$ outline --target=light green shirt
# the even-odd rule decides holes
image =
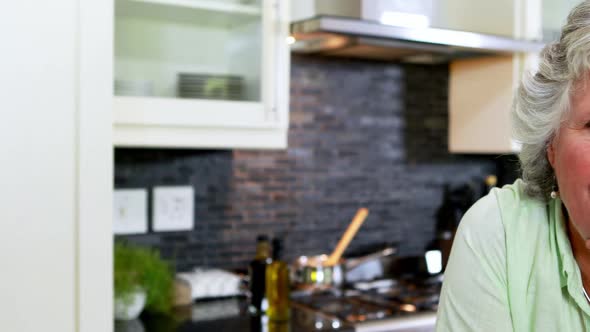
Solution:
[[[559,199],[553,199],[547,203],[531,198],[523,192],[523,182],[518,180],[513,184],[493,191],[475,204],[464,216],[456,235],[446,270],[437,317],[436,331],[590,331],[590,306],[583,293],[580,271],[573,255],[568,237]]]

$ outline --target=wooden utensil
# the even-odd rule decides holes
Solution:
[[[368,215],[368,208],[360,208],[357,212],[353,219],[344,233],[334,250],[323,264],[325,266],[332,266],[338,263],[343,253],[348,246],[353,237],[355,236],[358,230],[365,220]]]

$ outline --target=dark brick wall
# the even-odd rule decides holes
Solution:
[[[303,254],[327,253],[332,249],[357,209],[362,206],[369,207],[370,215],[350,246],[350,252],[377,243],[397,242],[402,254],[419,254],[433,237],[436,211],[441,202],[442,188],[444,183],[458,184],[470,181],[478,182],[487,174],[496,170],[497,161],[489,156],[451,156],[447,150],[448,113],[447,106],[448,66],[417,66],[297,56],[293,58],[291,78],[291,112],[288,149],[284,151],[236,151],[136,149],[115,149],[115,188],[150,188],[157,185],[192,185],[195,190],[195,228],[192,232],[158,233],[124,237],[132,241],[160,248],[164,256],[175,260],[178,271],[197,265],[233,268],[245,267],[253,255],[256,235],[260,233],[285,237],[287,259]]]

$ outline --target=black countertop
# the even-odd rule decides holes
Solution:
[[[291,308],[291,319],[286,322],[273,322],[264,317],[248,315],[246,299],[236,298],[213,301],[199,302],[190,307],[176,309],[170,315],[152,315],[144,312],[139,319],[131,321],[115,321],[115,332],[192,332],[196,331],[231,332],[295,332],[330,331],[353,332],[354,328],[347,326],[339,326],[336,330],[330,326],[329,322],[322,324],[322,328],[318,328],[316,321],[321,321],[321,317],[316,317],[312,314],[301,309],[296,306]]]

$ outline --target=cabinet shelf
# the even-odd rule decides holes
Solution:
[[[238,25],[253,21],[259,20],[262,12],[260,6],[255,4],[244,4],[226,1],[212,0],[118,0],[116,3],[116,15],[118,16],[170,21],[212,26],[229,26]]]

